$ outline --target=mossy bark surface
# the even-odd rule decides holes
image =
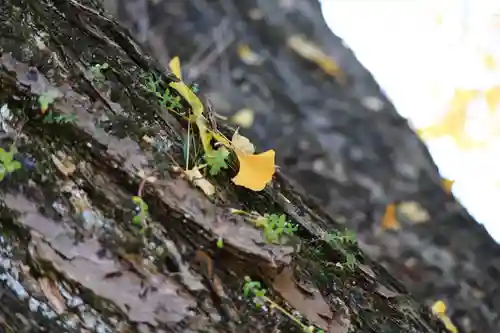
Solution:
[[[417,333],[446,332],[441,323],[430,314],[428,309],[413,301],[401,284],[359,250],[356,242],[346,236],[342,227],[279,171],[264,192],[254,192],[232,185],[230,171],[209,179],[216,185],[216,193],[211,199],[180,175],[178,165],[184,164],[183,150],[187,126],[183,118],[161,107],[153,94],[144,89],[144,79],[153,72],[167,83],[173,80],[173,76],[160,70],[123,28],[103,11],[99,1],[66,1],[25,0],[0,3],[0,104],[2,108],[2,146],[4,152],[16,147],[15,157],[22,167],[7,174],[0,184],[1,262],[1,281],[0,324],[5,332],[298,332],[297,323],[270,306],[257,309],[252,300],[242,297],[246,276],[262,284],[267,296],[306,325],[316,325],[331,333],[352,332]],[[277,244],[268,243],[260,230],[240,216],[231,214],[231,208],[268,214],[285,214],[299,229],[289,242]],[[136,213],[132,199],[140,189],[143,200],[148,204],[149,217],[140,229],[131,222]],[[99,75],[94,68],[105,63],[108,68]],[[219,129],[229,135],[232,130],[219,123]],[[42,115],[41,106],[48,99],[48,111]],[[223,246],[216,246],[218,238],[223,238]],[[145,184],[144,177],[156,177]]]
[[[445,300],[451,320],[465,333],[500,333],[500,249],[481,224],[477,223],[454,197],[443,189],[438,169],[423,144],[405,119],[401,117],[369,72],[339,36],[342,32],[328,30],[317,0],[274,1],[266,0],[209,1],[205,0],[167,1],[145,0],[106,0],[108,7],[151,52],[164,67],[173,56],[180,56],[186,81],[197,82],[210,99],[216,111],[228,117],[245,108],[251,109],[255,116],[254,125],[240,131],[262,147],[276,149],[278,163],[284,172],[306,189],[308,194],[319,199],[322,205],[336,220],[355,231],[361,248],[403,282],[418,300],[430,307],[436,300]],[[321,66],[305,57],[310,47],[294,48],[298,35],[313,45],[338,65],[338,72],[331,66]],[[389,203],[395,204],[401,229],[397,231],[383,230],[380,223]],[[419,98],[419,91],[407,91],[409,98]],[[372,40],[373,47],[380,47],[376,40]]]

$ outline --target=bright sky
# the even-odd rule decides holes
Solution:
[[[361,62],[369,69],[394,103],[399,113],[408,118],[420,132],[439,168],[442,176],[455,181],[452,190],[454,194],[477,220],[484,225],[496,240],[500,242],[499,204],[500,198],[500,111],[500,70],[496,67],[500,62],[500,0],[321,0],[325,18],[330,28],[352,48]]]

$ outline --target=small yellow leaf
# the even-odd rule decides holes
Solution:
[[[213,149],[210,143],[213,136],[211,132],[207,129],[207,125],[205,120],[203,117],[200,117],[196,120],[196,124],[198,128],[199,134],[202,144],[205,153],[208,153],[213,150]]]
[[[213,131],[211,134],[214,139],[229,149],[232,149],[232,145],[230,141],[221,133],[216,131]]]
[[[440,301],[436,301],[432,307],[432,311],[437,314],[444,314],[446,311],[446,305],[443,301],[439,300]]]
[[[302,36],[298,35],[292,35],[287,41],[288,46],[298,54],[304,58],[308,60],[313,62],[321,68],[324,72],[337,78],[342,82],[344,81],[344,75],[337,62],[328,55],[315,44],[309,41]]]
[[[400,225],[396,217],[396,205],[391,203],[386,206],[386,209],[383,218],[382,223],[382,227],[385,229],[396,230],[400,228]]]
[[[441,183],[442,187],[447,194],[450,194],[452,192],[452,188],[455,181],[444,178],[441,181]]]
[[[200,99],[196,95],[185,83],[181,82],[172,82],[168,85],[176,90],[190,105],[194,116],[199,117],[202,115],[204,108],[202,103]]]
[[[169,63],[168,65],[172,73],[180,80],[182,80],[182,76],[179,57],[175,56]]]
[[[458,333],[458,328],[454,325],[449,317],[445,315],[444,315],[440,317],[440,318],[443,323],[448,330],[453,333]]]
[[[206,179],[202,175],[197,167],[194,168],[190,170],[183,170],[184,175],[188,178],[188,180],[192,182],[195,186],[199,187],[207,196],[212,196],[215,192],[215,187]]]
[[[202,142],[203,147],[205,152],[209,152],[211,149],[210,141],[212,136],[208,130],[207,127],[206,121],[203,117],[203,113],[204,109],[203,105],[201,101],[196,95],[185,83],[181,82],[172,82],[168,85],[176,90],[190,105]]]
[[[262,63],[263,59],[260,55],[254,52],[250,49],[249,45],[245,44],[239,44],[237,48],[237,52],[239,56],[242,61],[249,65],[258,65]]]
[[[457,328],[452,322],[450,318],[445,314],[446,310],[446,306],[444,302],[440,300],[436,302],[435,302],[433,306],[432,307],[432,311],[443,323],[448,330],[453,333],[458,333],[458,329]]]
[[[235,113],[231,118],[231,120],[233,123],[238,125],[244,128],[250,128],[252,125],[254,121],[254,111],[248,108],[244,108]]]
[[[275,151],[272,149],[262,153],[253,155],[246,154],[236,151],[235,152],[239,161],[239,173],[231,180],[237,185],[243,186],[254,191],[260,191],[264,189],[267,183],[271,181],[275,171]]]
[[[423,207],[418,202],[414,201],[408,201],[404,202],[398,203],[397,212],[405,217],[413,223],[422,223],[426,222],[430,220],[430,216],[427,210]]]
[[[254,145],[250,142],[250,140],[242,135],[239,134],[237,129],[233,134],[231,142],[234,149],[241,153],[246,154],[253,154],[255,153],[255,149]]]

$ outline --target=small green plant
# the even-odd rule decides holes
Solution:
[[[50,89],[38,97],[38,102],[41,109],[41,113],[44,114],[47,110],[50,104],[52,104],[56,98],[60,96],[60,94],[58,90],[54,89]]]
[[[223,248],[224,244],[223,242],[223,238],[221,237],[219,237],[217,241],[217,243],[216,243],[218,248]]]
[[[279,243],[282,237],[286,235],[291,237],[298,229],[297,225],[287,221],[285,214],[266,214],[262,216],[254,212],[249,213],[241,210],[233,209],[230,211],[234,214],[238,214],[243,215],[250,219],[257,227],[262,228],[264,233],[264,237],[267,242],[274,243]]]
[[[340,242],[340,243],[349,245],[350,244],[356,244],[356,237],[355,233],[350,230],[346,229],[343,231],[335,230],[331,232],[327,233],[325,233],[324,238],[326,242],[331,243]]]
[[[227,169],[228,167],[226,160],[227,160],[229,156],[229,151],[225,147],[221,147],[215,150],[214,150],[209,154],[204,154],[204,158],[206,162],[209,167],[209,172],[212,176],[216,175],[220,173],[221,169]]]
[[[297,230],[297,226],[287,221],[285,214],[270,214],[260,218],[256,219],[256,226],[260,227],[264,229],[264,236],[266,240],[272,243],[277,243],[282,235],[293,235]]]
[[[6,151],[2,148],[0,148],[0,181],[2,181],[5,177],[7,175],[13,172],[14,172],[22,167],[22,164],[18,161],[14,160],[14,156],[16,152],[16,147],[12,146],[9,151]]]
[[[161,79],[157,78],[151,73],[146,79],[146,83],[144,87],[147,91],[153,94],[157,97],[159,105],[164,107],[169,110],[179,110],[182,108],[181,97],[173,95],[168,87],[163,91],[160,90],[160,86],[163,82]]]
[[[330,232],[323,235],[323,239],[331,246],[338,251],[343,254],[345,258],[345,262],[340,265],[340,267],[344,267],[344,266],[350,270],[353,270],[358,262],[354,254],[345,248],[357,243],[356,237],[354,233],[347,229],[343,231],[335,230]]]
[[[200,91],[199,84],[197,83],[192,83],[194,84],[190,85],[191,90],[195,93],[198,93]]]
[[[284,315],[300,326],[303,332],[308,333],[324,333],[324,330],[318,329],[311,325],[307,325],[303,323],[296,317],[275,302],[266,295],[266,290],[262,287],[260,282],[251,280],[247,275],[245,278],[245,282],[243,286],[243,293],[245,297],[249,298],[251,297],[255,305],[258,309],[262,308],[266,303],[271,309],[276,309]]]
[[[51,111],[48,111],[44,116],[42,120],[44,123],[53,124],[61,124],[72,123],[76,122],[76,115],[73,114],[69,115],[58,114]]]
[[[91,66],[90,68],[90,72],[92,73],[94,80],[98,81],[99,82],[103,82],[105,79],[105,77],[102,71],[108,69],[109,67],[108,63],[105,63],[101,64],[96,64]]]
[[[136,206],[135,214],[132,220],[132,223],[136,226],[143,228],[144,228],[145,225],[149,216],[149,210],[148,206],[144,200],[139,196],[133,196],[132,199]]]

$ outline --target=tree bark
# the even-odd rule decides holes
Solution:
[[[1,288],[0,317],[4,332],[298,332],[300,327],[295,321],[320,327],[329,332],[445,332],[443,325],[424,308],[413,301],[401,284],[359,250],[338,224],[298,190],[279,171],[264,192],[254,192],[231,185],[229,171],[211,179],[218,192],[210,199],[180,175],[178,166],[183,164],[183,140],[188,127],[183,117],[167,111],[143,85],[144,77],[155,72],[166,84],[174,80],[172,75],[161,71],[122,28],[103,12],[99,1],[49,0],[1,2],[0,55],[0,100],[2,107],[2,164],[4,175],[0,188],[1,240]],[[266,241],[262,232],[239,215],[231,214],[231,208],[268,214],[283,214],[300,228],[287,243],[273,244]],[[265,306],[257,308],[252,299],[244,296],[245,277],[258,281],[266,291]],[[149,216],[141,220],[141,229],[131,222],[137,213],[132,196],[140,196],[148,205]],[[220,123],[219,129],[229,135],[231,130]],[[290,314],[292,320],[279,311],[278,305]],[[9,159],[8,152],[15,153],[14,160]]]
[[[441,298],[447,303],[453,320],[463,332],[500,332],[500,284],[500,253],[498,245],[452,196],[443,191],[438,170],[424,145],[382,92],[370,74],[358,61],[342,40],[330,32],[322,18],[319,5],[315,0],[275,1],[264,0],[212,1],[198,0],[180,1],[107,0],[108,6],[116,15],[151,51],[164,67],[173,56],[180,55],[187,80],[198,82],[219,112],[228,116],[243,108],[251,108],[255,113],[256,120],[251,129],[241,131],[262,146],[276,148],[278,161],[285,173],[297,181],[311,196],[315,196],[335,219],[356,231],[361,248],[401,280],[418,299],[428,305]],[[292,36],[303,36],[332,58],[341,69],[336,74],[304,58],[304,49],[294,49]],[[388,203],[397,203],[402,230],[395,232],[380,230],[380,222]],[[241,45],[247,45],[257,56],[242,56]]]

